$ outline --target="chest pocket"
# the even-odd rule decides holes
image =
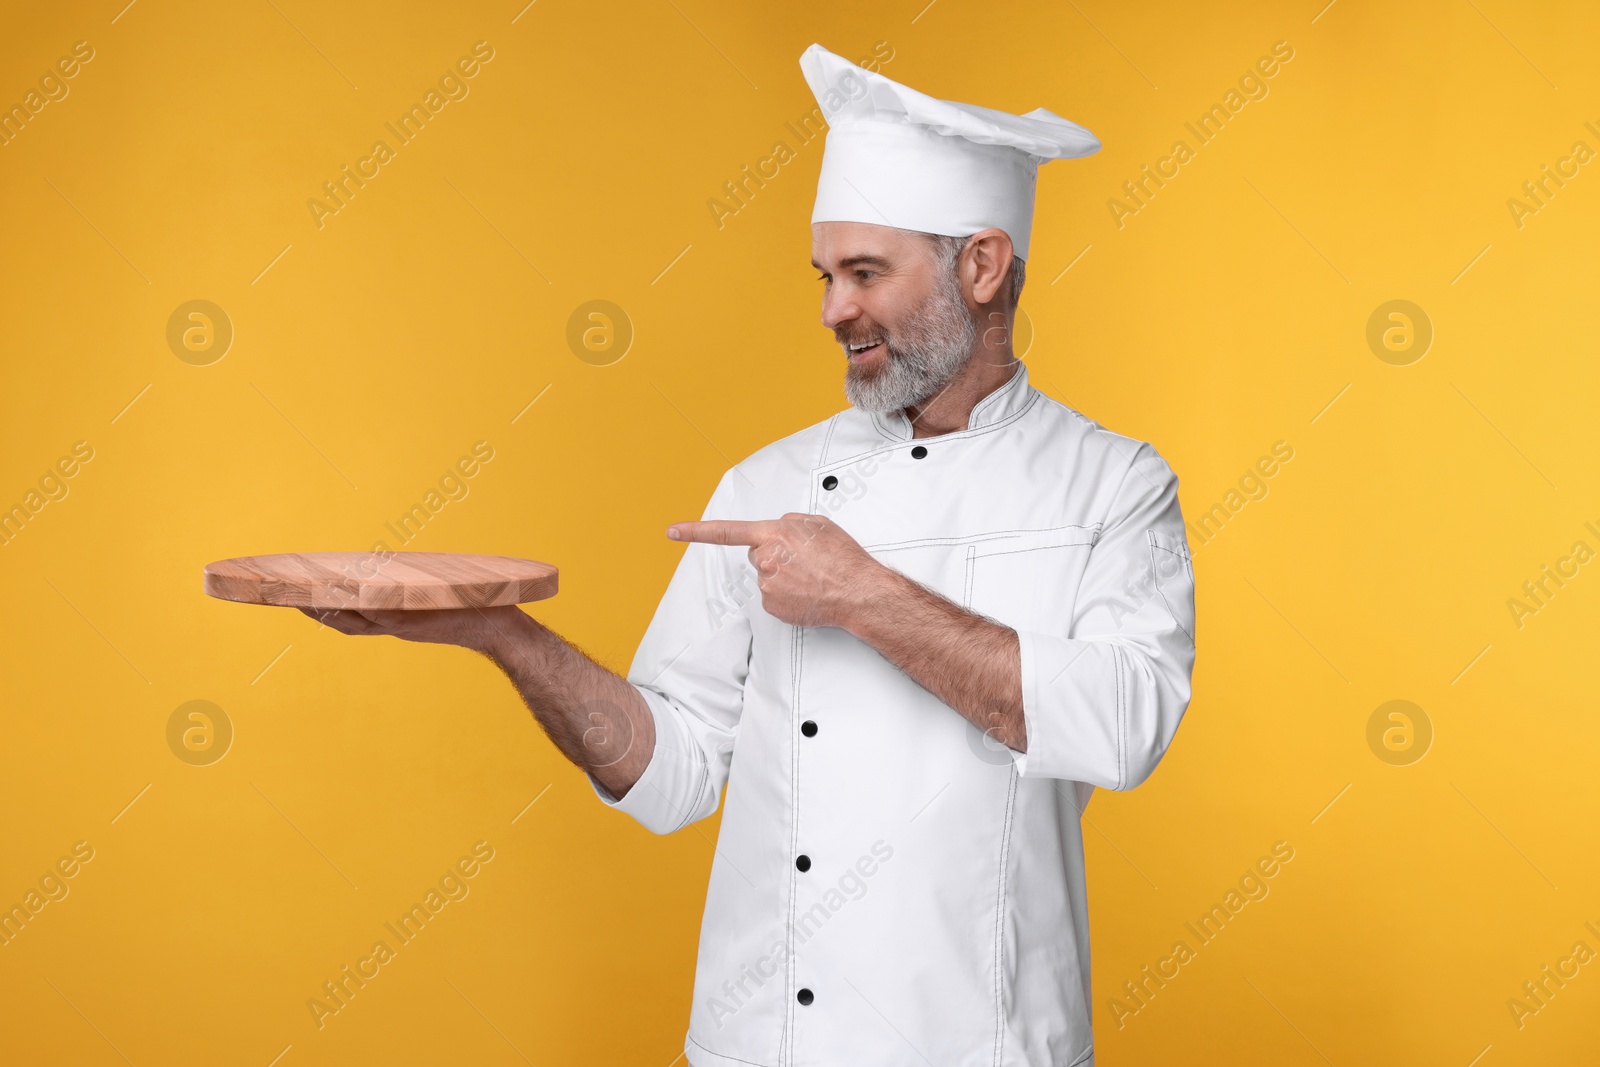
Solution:
[[[1009,627],[1068,637],[1079,583],[1100,530],[1099,524],[996,533],[976,540],[966,545],[964,606]]]

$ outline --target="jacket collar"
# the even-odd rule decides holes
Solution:
[[[1029,402],[1033,391],[1029,386],[1026,364],[1019,360],[1011,378],[978,401],[969,416],[966,432],[997,424],[1020,412]],[[870,413],[873,424],[885,436],[895,440],[912,440],[913,428],[903,409],[888,414]]]

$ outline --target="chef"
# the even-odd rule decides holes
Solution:
[[[463,644],[498,661],[557,745],[586,772],[598,798],[660,835],[678,831],[724,807],[703,916],[685,1054],[692,1067],[983,1065],[1075,1067],[1094,1064],[1087,908],[1080,813],[1094,787],[1129,790],[1150,775],[1171,742],[1189,700],[1194,648],[1193,578],[1173,473],[1151,445],[1112,432],[1033,388],[1010,340],[1030,240],[1037,165],[1098,150],[1090,132],[1042,108],[1021,116],[926,96],[811,45],[800,67],[830,122],[811,225],[824,324],[842,346],[848,409],[762,448],[723,474],[700,519],[668,528],[687,547],[623,679],[518,609],[327,614],[339,630]]]

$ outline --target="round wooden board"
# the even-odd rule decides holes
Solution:
[[[214,597],[237,602],[323,609],[416,610],[498,606],[534,602],[557,594],[558,568],[547,563],[501,556],[430,552],[325,552],[249,556],[215,561],[204,567],[204,592]]]

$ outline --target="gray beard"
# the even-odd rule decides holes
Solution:
[[[962,299],[959,283],[952,272],[891,336],[886,333],[883,365],[872,371],[848,364],[844,388],[850,404],[865,411],[885,415],[932,398],[951,381],[971,357],[977,336],[977,325]]]

